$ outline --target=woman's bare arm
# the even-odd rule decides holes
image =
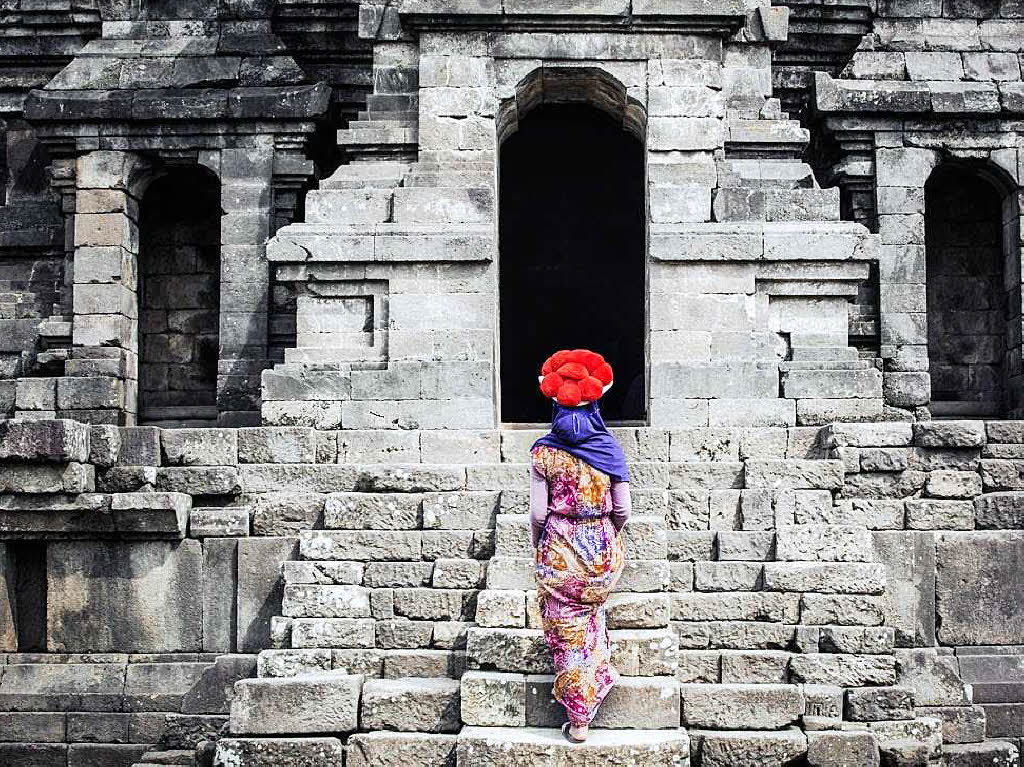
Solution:
[[[546,479],[534,465],[531,470],[530,499],[530,510],[531,534],[534,547],[538,545],[545,526],[548,513],[548,487]]]
[[[628,481],[613,482],[611,489],[612,509],[611,520],[617,532],[622,530],[629,518],[631,513],[631,498],[629,485]]]

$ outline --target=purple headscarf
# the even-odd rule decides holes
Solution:
[[[596,402],[573,408],[554,403],[551,432],[535,442],[533,448],[542,445],[562,450],[582,460],[594,468],[607,474],[615,481],[628,481],[628,471],[624,451],[616,439],[609,433]]]

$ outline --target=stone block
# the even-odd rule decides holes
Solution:
[[[460,682],[447,679],[403,679],[399,680],[371,679],[364,685],[361,705],[360,726],[365,730],[392,729],[404,732],[427,732],[432,733],[457,732],[460,728]]]
[[[395,764],[403,763],[419,765],[449,765],[453,763],[456,746],[456,736],[418,733],[388,732],[357,733],[349,738],[347,746],[346,763],[349,767],[389,767]]]
[[[188,533],[190,537],[198,538],[217,537],[237,537],[248,536],[250,531],[250,517],[248,508],[218,507],[193,509],[189,515],[188,526]]]
[[[230,466],[238,463],[238,431],[231,429],[166,429],[161,432],[161,441],[163,464],[167,466]]]
[[[836,765],[856,765],[860,767],[879,767],[880,760],[878,747],[873,736],[866,732],[807,732],[807,767],[836,767]]]
[[[191,506],[191,497],[181,493],[118,493],[111,496],[110,510],[116,530],[123,533],[178,538],[184,537],[188,523]]]
[[[88,460],[90,443],[89,426],[70,420],[32,421],[5,420],[0,422],[0,461],[38,461],[56,463],[83,463]]]
[[[187,493],[191,495],[237,495],[241,493],[242,487],[237,468],[230,466],[207,467],[203,466],[184,466],[180,467],[161,467],[157,473],[157,487],[160,491]]]
[[[359,703],[364,677],[332,672],[314,676],[301,676],[288,678],[243,680],[235,684],[235,694],[231,704],[231,731],[233,735],[303,735],[327,733],[351,733],[358,728]]]
[[[797,722],[804,713],[804,697],[796,685],[748,684],[724,684],[720,685],[682,685],[680,689],[682,702],[682,721],[685,726],[703,729],[744,730],[777,730]]]
[[[307,464],[316,463],[316,430],[299,427],[256,427],[237,429],[238,459],[240,463],[264,464],[271,463]]]
[[[533,728],[499,728],[467,727],[459,734],[457,754],[458,764],[484,764],[494,767],[518,767],[524,764],[550,765],[560,767],[581,767],[587,764],[619,763],[644,767],[651,765],[686,764],[690,750],[690,740],[685,731],[636,732],[627,730],[594,730],[584,747],[568,743],[557,730]]]
[[[202,552],[199,542],[186,540],[179,543],[144,541],[128,543],[88,541],[53,542],[48,547],[48,651],[53,652],[194,652],[201,650],[202,616],[201,589],[196,587],[202,582]]]
[[[65,741],[67,731],[65,723],[65,717],[64,713],[46,712],[1,712],[0,719],[0,742],[51,743],[61,743]],[[85,714],[75,715],[81,717],[88,716]]]
[[[237,652],[256,652],[270,645],[270,618],[281,614],[283,591],[281,580],[281,563],[297,557],[298,547],[295,538],[246,538],[238,540],[237,547],[236,642]]]
[[[855,594],[880,594],[884,592],[887,581],[884,565],[872,563],[839,563],[769,562],[764,564],[764,587],[769,590],[788,592],[813,592]]]
[[[378,494],[356,493],[340,493],[327,496],[324,508],[324,524],[328,529],[371,530],[412,530],[419,529],[421,520],[420,511],[422,500],[421,496],[404,493],[384,493]]]
[[[210,664],[189,662],[143,663],[128,664],[125,683],[125,709],[134,712],[163,711],[180,711],[182,698],[192,690]]]
[[[921,447],[960,448],[980,447],[986,443],[986,430],[985,423],[981,421],[926,421],[913,424],[914,436],[914,444]]]
[[[774,732],[770,731],[715,731],[699,732],[695,731],[690,734],[699,744],[699,750],[702,767],[755,767],[772,764],[780,765],[797,762],[807,753],[806,735],[799,731]]]
[[[282,606],[283,615],[287,617],[300,618],[335,618],[368,617],[370,613],[370,591],[362,586],[345,585],[289,584],[284,587]]]
[[[299,618],[291,621],[291,648],[338,648],[355,649],[362,648],[369,649],[374,647],[376,623],[372,618]]]
[[[934,536],[930,533],[885,531],[873,533],[875,558],[885,564],[887,580],[887,596],[886,623],[895,628],[899,644],[906,646],[934,644],[935,620],[935,555]]]
[[[1017,529],[1024,528],[1024,494],[1017,492],[1000,492],[980,495],[974,499],[976,527],[982,529]]]
[[[84,743],[68,745],[68,764],[77,767],[107,767],[113,765],[132,765],[150,749],[146,744],[117,744]]]
[[[320,526],[326,497],[318,493],[292,492],[271,492],[259,494],[252,505],[252,527],[254,535],[289,535]]]
[[[790,667],[791,679],[794,683],[813,684],[825,684],[852,687],[878,685],[892,685],[896,683],[896,663],[894,658],[886,656],[859,655],[810,654],[804,655],[797,654],[792,657]]]
[[[285,764],[307,767],[342,767],[345,751],[341,741],[335,738],[224,738],[218,741],[213,763],[215,767],[229,767],[243,764],[249,767],[278,767]]]
[[[864,528],[853,525],[801,525],[778,529],[776,537],[776,553],[779,560],[786,561],[822,561],[845,562],[865,562],[870,560],[871,548],[871,540],[869,532]]]
[[[525,727],[527,723],[527,688],[526,677],[522,675],[493,672],[470,672],[463,676],[461,691],[461,718],[466,725],[473,726],[502,727]]]
[[[841,461],[819,460],[802,460],[790,459],[785,461],[767,461],[751,460],[746,463],[746,484],[748,488],[793,489],[840,489],[843,485],[843,466]]]
[[[95,468],[88,464],[77,463],[61,464],[20,464],[0,464],[0,492],[30,494],[55,493],[66,493],[71,494],[91,492],[95,489]]]
[[[849,721],[876,721],[906,719],[913,719],[915,715],[914,704],[914,689],[907,687],[868,687],[851,689],[846,692],[845,709],[845,718]]]
[[[933,530],[969,530],[975,527],[975,507],[971,501],[961,500],[945,500],[915,499],[906,501],[906,529]]]
[[[944,743],[976,743],[984,740],[986,736],[986,712],[983,706],[920,706],[915,711],[918,716],[938,719],[942,722],[943,738]]]
[[[123,743],[127,743],[129,739],[129,714],[121,713],[77,712],[68,712],[67,717],[67,742]]]
[[[1016,608],[1024,574],[1024,533],[1013,532],[944,533],[936,536],[936,611],[940,620],[939,637],[942,644],[1003,644],[1019,642],[1024,633],[1024,615]]]
[[[952,656],[940,655],[933,649],[897,649],[895,652],[897,664],[896,668],[899,685],[911,688],[915,691],[915,704],[919,706],[954,705],[965,705],[969,703],[967,691],[958,672],[956,661]]]
[[[927,495],[934,498],[959,499],[969,499],[982,493],[982,484],[980,476],[975,472],[951,470],[937,470],[930,473],[925,487]]]
[[[126,664],[122,663],[92,664],[65,663],[61,664],[8,664],[3,667],[3,675],[0,679],[0,709],[7,711],[42,712],[51,711],[121,711],[124,701]]]
[[[259,678],[284,677],[292,677],[302,675],[315,674],[332,669],[332,651],[328,649],[276,649],[260,651],[257,662],[257,670]]]
[[[421,533],[413,531],[376,531],[308,531],[303,533],[301,539],[301,551],[304,558],[315,560],[331,560],[346,559],[356,561],[413,561],[421,559]]]
[[[801,599],[800,619],[802,623],[810,625],[865,626],[878,626],[884,621],[884,599],[880,597],[842,594],[804,594]]]

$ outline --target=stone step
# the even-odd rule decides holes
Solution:
[[[851,347],[824,347],[808,346],[804,347],[792,347],[790,356],[793,361],[848,361],[857,360],[859,356],[858,349]]]
[[[512,673],[549,674],[554,672],[550,651],[540,629],[528,629],[470,627],[467,632],[467,664],[470,669],[490,669]],[[609,631],[612,648],[612,665],[624,676],[663,676],[674,675],[678,664],[679,642],[677,635],[671,629],[618,629]]]
[[[342,767],[344,756],[344,747],[340,739],[325,737],[295,738],[232,738],[223,738],[218,741],[214,761],[214,765],[236,765],[240,767],[282,767],[282,765],[317,765],[317,767]]]
[[[388,222],[391,217],[393,192],[388,189],[334,189],[311,190],[306,197],[305,222],[343,225],[369,225]]]
[[[398,127],[346,130],[338,130],[337,143],[342,146],[380,145],[397,144],[416,144],[418,131],[414,128]]]
[[[726,222],[839,221],[840,214],[838,189],[798,189],[733,187],[719,189],[715,195],[713,207],[716,222]]]
[[[360,709],[360,727],[364,730],[396,730],[405,732],[448,733],[458,732],[461,726],[460,717],[460,681],[447,679],[412,678],[394,679],[370,679],[363,685]]]
[[[682,705],[681,718],[683,726],[699,729],[712,730],[778,730],[798,723],[805,712],[805,699],[801,686],[790,684],[682,684],[680,688]]]
[[[376,111],[415,110],[418,103],[418,95],[414,94],[393,94],[391,93],[379,94],[374,93],[367,96],[367,109],[371,111]]]
[[[798,729],[789,729],[780,731],[768,730],[702,730],[694,728],[687,731],[692,739],[691,752],[701,767],[761,767],[804,764],[804,758],[808,751],[808,737]],[[878,763],[876,754],[875,760],[849,761],[832,761],[827,758],[814,764],[866,767]],[[912,763],[892,762],[901,765]]]
[[[143,754],[138,762],[134,763],[131,767],[157,767],[169,765],[177,765],[185,767],[194,767],[196,763],[196,750],[187,750],[175,749],[160,751],[150,751]]]
[[[482,627],[503,628],[542,628],[536,590],[483,590],[477,596],[476,623]],[[671,595],[652,593],[613,593],[607,603],[607,614],[609,629],[664,628],[668,626],[671,608]]]
[[[689,767],[690,741],[686,730],[595,730],[584,744],[572,744],[565,740],[558,729],[507,727],[469,727],[462,728],[457,741],[457,766],[520,767],[527,765],[556,765],[560,767],[589,767],[600,764],[640,767]]]
[[[669,590],[671,581],[671,569],[669,563],[664,560],[627,559],[616,590],[620,592],[659,592]],[[535,560],[531,557],[496,557],[489,560],[486,585],[488,589],[513,590],[527,591],[536,587],[535,572]]]
[[[942,763],[943,767],[1016,767],[1019,763],[1019,749],[1009,741],[991,740],[980,743],[954,744],[944,744],[943,749],[943,756]]]
[[[529,675],[509,673],[469,671],[461,679],[461,711],[463,723],[472,726],[497,726],[560,727],[567,719],[564,707],[553,698],[552,689],[555,677],[551,675]],[[601,706],[593,723],[594,728],[611,729],[677,729],[680,722],[679,699],[679,683],[672,677],[629,677],[623,676],[612,689]]]
[[[231,706],[230,729],[232,735],[312,735],[355,732],[359,724],[359,704],[364,677],[337,672],[281,678],[248,679],[236,682]]]
[[[394,221],[401,223],[456,223],[479,224],[488,223],[493,220],[495,209],[495,196],[492,185],[484,187],[401,187],[395,190],[394,201]]]
[[[631,516],[621,535],[626,559],[645,559],[649,560],[664,559],[667,555],[667,540],[664,516],[635,514]],[[508,557],[533,557],[534,549],[531,538],[531,526],[529,516],[520,514],[498,514],[496,521],[495,556]]]
[[[452,170],[448,169],[434,172],[426,172],[418,171],[410,175],[405,181],[405,186],[412,187],[422,187],[455,188],[468,186],[477,187],[490,187],[494,185],[495,178],[493,169],[488,171],[474,171]]]

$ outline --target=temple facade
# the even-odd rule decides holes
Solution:
[[[0,0],[0,764],[33,767],[497,765],[1017,767],[1024,733],[1024,74],[1024,3],[1019,0],[152,0]],[[622,675],[583,747],[564,742],[537,608],[527,509],[529,449],[551,413],[536,378],[551,351],[581,346],[603,352],[617,375],[601,406],[629,457],[635,514],[624,533],[628,567],[608,610],[615,664]]]

